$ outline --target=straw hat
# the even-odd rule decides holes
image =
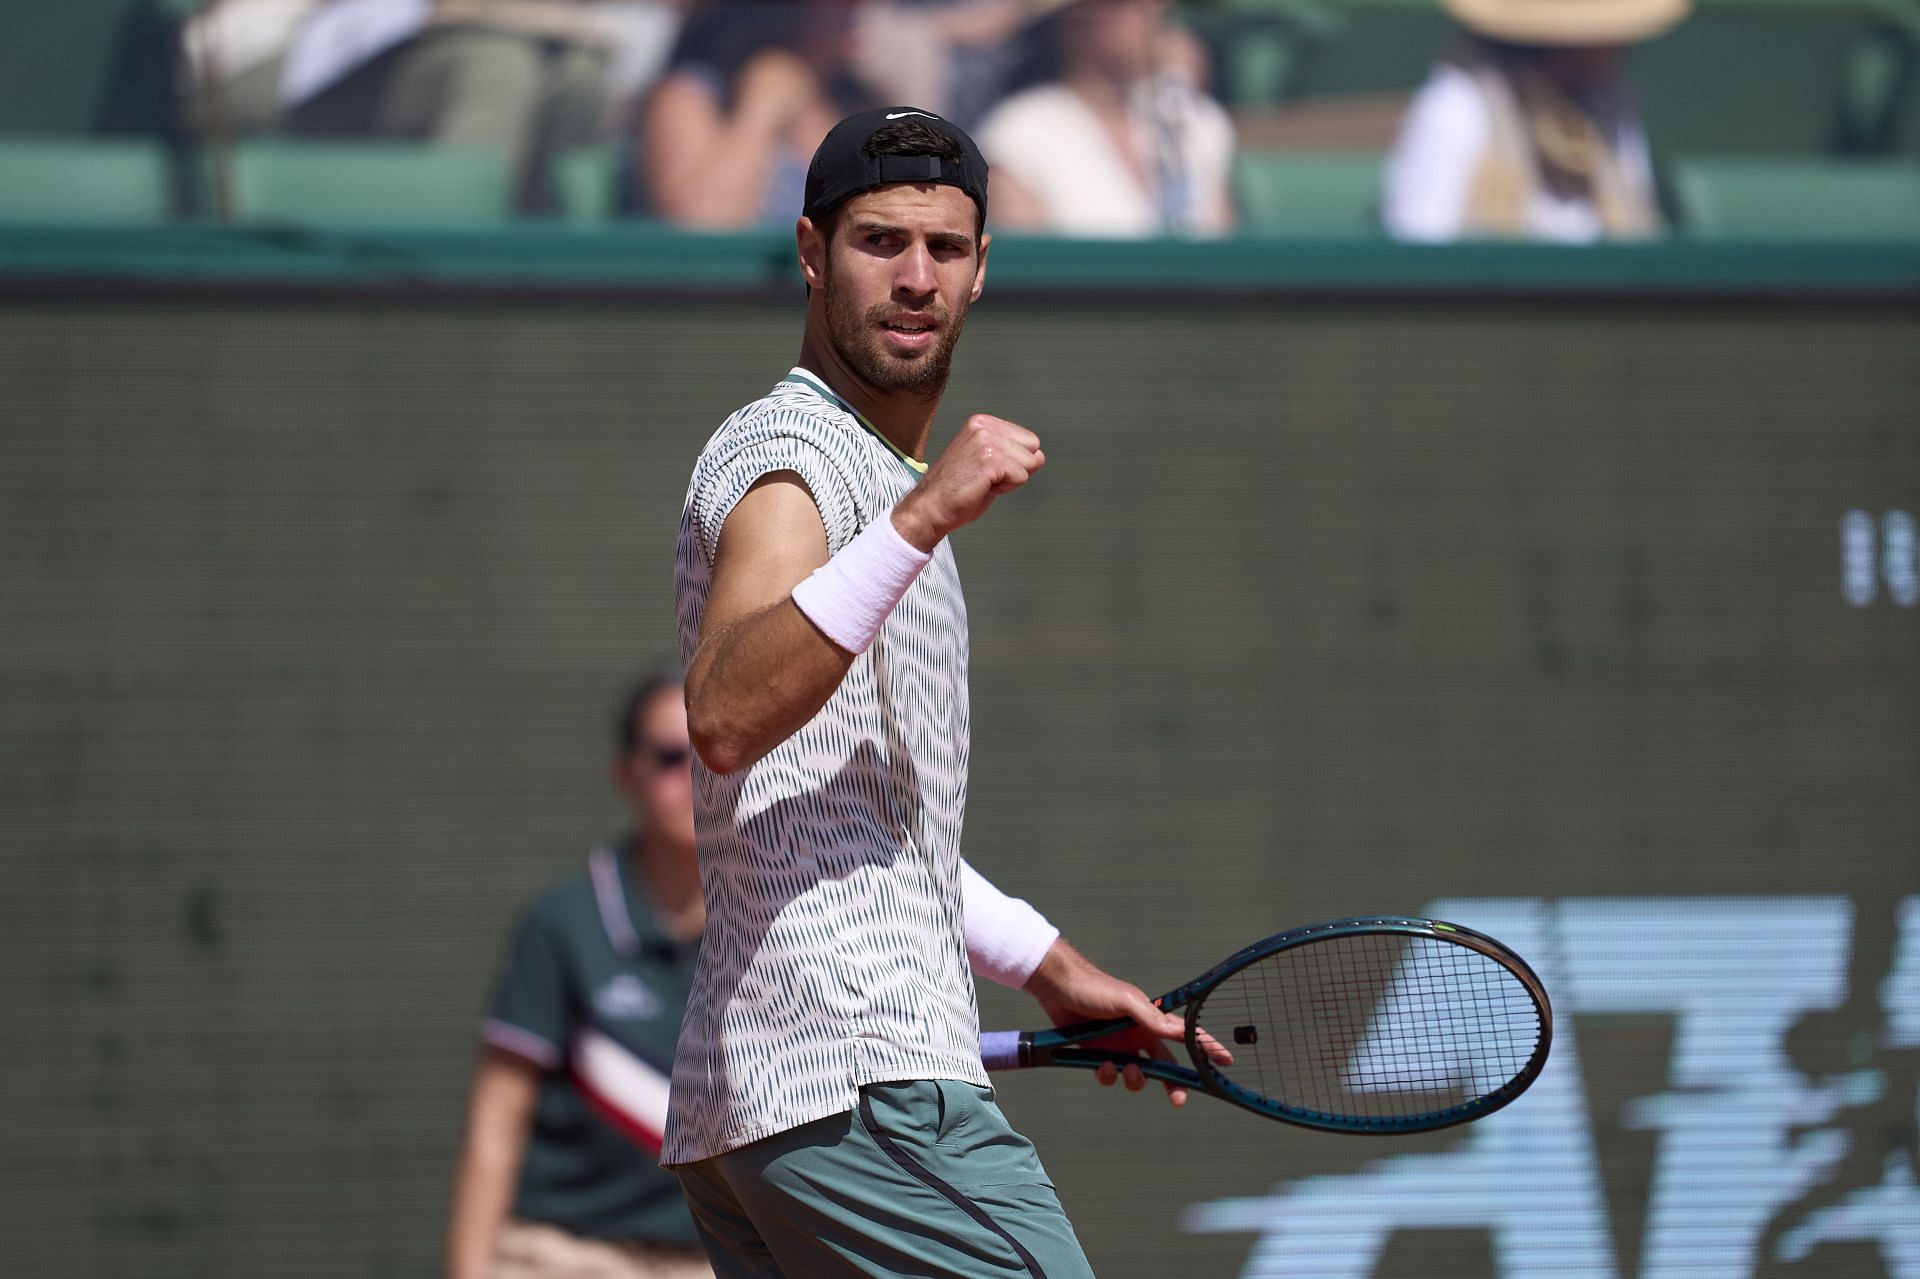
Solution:
[[[1446,12],[1469,31],[1494,39],[1519,44],[1554,47],[1625,45],[1650,39],[1678,24],[1689,14],[1692,0],[1440,0]]]

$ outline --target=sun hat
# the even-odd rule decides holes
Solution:
[[[1681,22],[1691,10],[1691,0],[1441,0],[1442,8],[1460,24],[1476,34],[1511,43],[1550,47],[1623,45],[1641,42],[1664,32]]]

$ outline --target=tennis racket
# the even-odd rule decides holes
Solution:
[[[1336,1133],[1381,1134],[1427,1131],[1479,1119],[1511,1103],[1537,1079],[1548,1057],[1552,1034],[1551,1004],[1539,979],[1520,957],[1490,937],[1458,925],[1418,918],[1371,916],[1293,929],[1255,943],[1155,1002],[1165,1012],[1185,1007],[1185,1045],[1192,1067],[1088,1045],[1091,1041],[1136,1027],[1129,1019],[1086,1022],[1045,1031],[983,1033],[982,1059],[990,1071],[1044,1066],[1097,1068],[1103,1064],[1136,1065],[1150,1078],[1204,1092],[1270,1118]],[[1202,1046],[1202,1021],[1234,1057],[1230,1065],[1215,1064]]]

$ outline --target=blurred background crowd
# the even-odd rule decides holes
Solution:
[[[995,227],[1089,238],[1380,235],[1427,243],[1486,237],[1576,243],[1683,235],[1848,237],[1907,236],[1920,229],[1920,0],[1040,0],[84,0],[98,30],[100,85],[82,102],[69,87],[35,99],[36,85],[72,77],[71,65],[16,66],[0,99],[0,216],[463,223],[519,218],[650,219],[708,231],[792,223],[806,159],[833,120],[859,106],[907,103],[943,112],[975,133],[992,165]]]

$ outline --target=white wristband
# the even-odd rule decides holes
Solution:
[[[857,655],[869,648],[886,619],[932,557],[907,542],[894,527],[890,510],[876,518],[831,559],[793,589],[791,598],[803,614],[840,648]]]
[[[1020,988],[1028,981],[1060,934],[1058,929],[1025,900],[1008,897],[963,861],[962,882],[965,937],[971,970],[1001,985]]]

